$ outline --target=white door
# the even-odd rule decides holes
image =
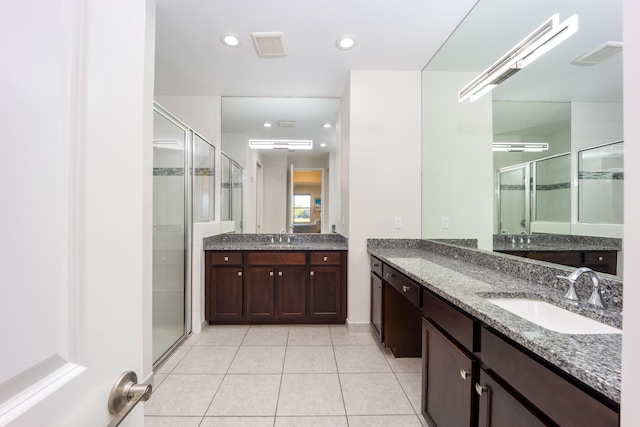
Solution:
[[[0,355],[0,426],[105,426],[113,419],[106,407],[111,385],[123,371],[133,370],[141,383],[151,374],[150,346],[151,234],[152,87],[153,39],[154,9],[144,1],[32,0],[0,0],[0,278]],[[138,405],[122,425],[143,425],[142,405]]]
[[[289,169],[288,190],[287,211],[287,215],[286,232],[293,233],[293,225],[294,217],[293,213],[294,205],[294,166],[295,165],[291,164]]]

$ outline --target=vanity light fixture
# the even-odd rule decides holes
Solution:
[[[249,139],[249,147],[253,149],[287,149],[291,150],[300,149],[313,149],[313,140],[287,140],[283,139],[281,140],[275,139],[271,140],[253,139]]]
[[[351,35],[342,35],[336,42],[336,46],[341,50],[349,50],[355,47],[357,43],[357,40],[355,36]]]
[[[549,149],[549,143],[512,143],[494,142],[492,145],[492,150],[500,152],[540,152],[545,151]]]
[[[489,92],[495,87],[560,43],[578,31],[578,17],[575,13],[560,24],[559,19],[559,14],[555,14],[483,72],[458,92],[458,101],[462,102],[468,99],[472,102]]]
[[[238,37],[234,34],[228,33],[227,34],[223,34],[220,38],[223,44],[228,47],[233,47],[233,48],[241,46],[240,45],[240,41]]]
[[[321,126],[326,129],[330,128],[332,127],[331,123],[329,123],[325,122],[324,124],[323,122]]]

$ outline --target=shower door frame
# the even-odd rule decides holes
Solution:
[[[153,361],[153,367],[154,371],[159,367],[168,359],[178,346],[184,342],[192,329],[191,315],[192,307],[192,241],[193,237],[192,190],[193,155],[194,151],[193,146],[193,130],[181,120],[159,104],[154,101],[154,111],[185,131],[185,146],[183,159],[184,173],[184,222],[185,226],[184,241],[184,296],[183,333],[181,337],[161,355],[158,359]]]

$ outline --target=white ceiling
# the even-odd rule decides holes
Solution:
[[[155,95],[220,95],[237,99],[223,98],[223,132],[244,132],[256,138],[279,138],[314,139],[316,156],[334,148],[335,128],[327,132],[319,126],[324,121],[335,122],[350,70],[421,70],[427,63],[430,70],[481,72],[554,13],[559,13],[562,21],[575,12],[579,15],[579,32],[492,91],[494,100],[543,101],[622,102],[622,55],[618,55],[597,66],[589,67],[570,65],[572,60],[607,41],[621,40],[622,0],[480,0],[474,8],[475,0],[362,0],[157,0]],[[250,37],[251,31],[283,31],[288,51],[287,57],[263,59],[257,56]],[[344,51],[335,48],[336,38],[344,34],[354,34],[359,42],[354,50]],[[295,119],[297,126],[283,134],[279,128],[263,129],[262,122]],[[222,33],[234,33],[240,37],[241,47],[227,48],[219,41]],[[505,109],[504,124],[495,124],[506,129],[511,127],[516,110]],[[531,113],[530,128],[546,126]],[[329,146],[319,152],[318,142],[327,142]]]

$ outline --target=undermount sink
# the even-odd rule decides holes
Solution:
[[[286,243],[282,242],[284,243],[266,243],[262,245],[262,246],[266,248],[281,249],[296,247],[294,243]]]
[[[616,328],[545,302],[538,300],[523,298],[489,298],[488,301],[504,309],[544,328],[557,332],[568,334],[621,334],[622,330]]]

